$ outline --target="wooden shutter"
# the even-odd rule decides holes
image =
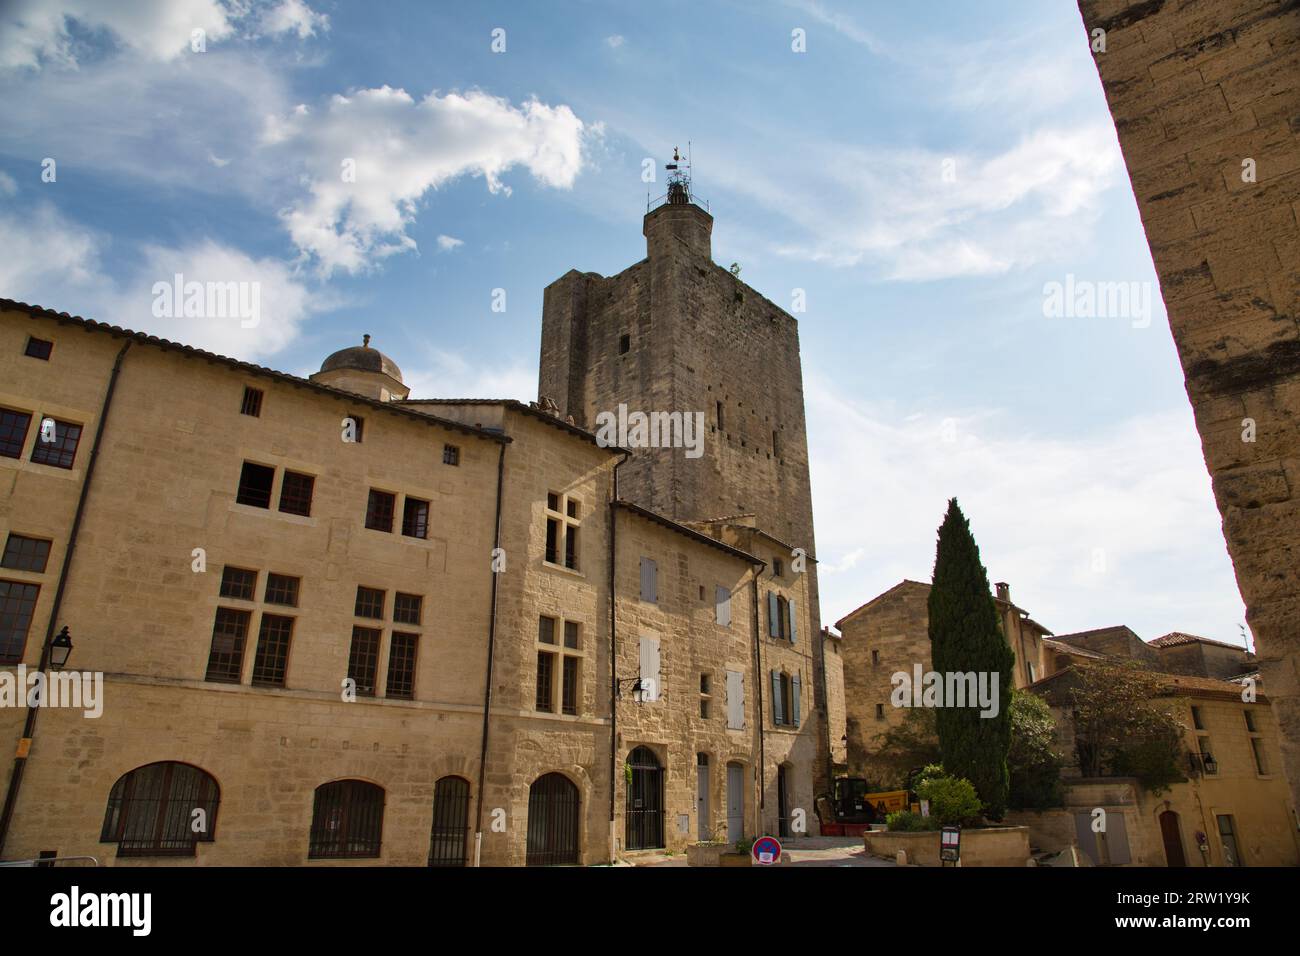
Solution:
[[[655,561],[645,557],[641,557],[640,564],[641,600],[651,603],[657,603],[657,566]]]
[[[793,725],[797,728],[800,724],[800,715],[801,711],[800,700],[800,676],[797,674],[791,678],[792,682],[792,712],[791,716]]]
[[[788,621],[788,632],[790,641],[792,644],[797,642],[796,616],[796,603],[792,598],[787,603]]]
[[[642,636],[640,640],[639,653],[639,673],[642,683],[642,702],[658,701],[662,688],[660,682],[659,640],[657,638]]]
[[[715,591],[716,611],[717,623],[722,626],[730,626],[731,622],[731,615],[730,600],[731,594],[729,588],[718,586]]]
[[[773,670],[771,673],[772,695],[773,715],[773,721],[775,725],[781,725],[785,722],[783,710],[783,706],[781,682],[781,675],[779,670]]]
[[[744,729],[744,686],[742,673],[728,670],[726,674],[727,709],[728,729]]]
[[[775,591],[768,591],[768,598],[769,636],[778,638],[780,633],[779,624],[778,598]]]

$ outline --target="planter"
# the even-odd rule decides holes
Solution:
[[[752,865],[752,856],[748,853],[737,853],[733,851],[731,852],[725,852],[720,855],[718,865],[725,867],[748,867]]]
[[[714,867],[722,865],[719,858],[730,848],[730,844],[697,842],[686,845],[686,856],[688,866],[697,867]]]
[[[1030,858],[1028,828],[1021,826],[963,829],[961,835],[961,863],[963,867],[976,866],[1025,866]],[[863,835],[865,849],[870,855],[887,859],[896,859],[899,851],[905,851],[908,861],[923,866],[940,866],[939,851],[941,835],[939,831],[908,832],[872,831]]]

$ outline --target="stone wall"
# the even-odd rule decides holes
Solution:
[[[1080,0],[1085,30],[1105,32],[1105,52],[1094,53],[1154,260],[1237,579],[1282,731],[1283,751],[1294,800],[1300,797],[1300,602],[1300,261],[1300,6],[1292,0]]]

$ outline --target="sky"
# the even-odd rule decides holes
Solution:
[[[646,255],[640,220],[675,146],[690,145],[694,189],[714,214],[713,257],[799,319],[823,622],[829,624],[903,579],[929,580],[947,498],[959,498],[992,580],[1010,582],[1013,601],[1057,634],[1125,623],[1148,640],[1175,630],[1242,644],[1245,619],[1148,248],[1081,19],[1073,2],[895,4],[823,0],[492,3],[317,0],[0,0],[0,228],[8,238],[0,263],[0,295],[154,334],[304,376],[365,333],[401,366],[413,397],[535,398],[543,287],[572,268],[613,275]],[[256,284],[256,318],[169,315],[156,286],[190,281]]]

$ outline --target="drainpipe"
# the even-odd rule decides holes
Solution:
[[[755,836],[761,835],[762,823],[762,812],[765,807],[765,751],[763,693],[766,677],[762,664],[759,610],[759,602],[758,569],[751,567],[752,596],[752,628],[756,668],[758,741],[759,745],[757,818],[755,829]]]
[[[492,578],[483,716],[476,811],[476,827],[473,866],[480,867],[482,837],[485,772],[489,738],[489,715],[492,696],[494,649],[497,616],[498,582],[499,572],[493,567]],[[502,509],[504,460],[506,443],[502,442],[499,453],[495,514],[493,563],[495,564],[496,551],[501,545]]]
[[[610,745],[610,778],[611,784],[609,806],[609,851],[611,864],[616,862],[616,796],[618,779],[616,768],[617,740],[617,702],[618,698],[616,616],[616,536],[618,489],[618,470],[630,456],[630,452],[624,451],[621,458],[614,466],[612,474],[612,493],[609,518],[609,592],[611,692],[610,700],[611,716]]]
[[[88,460],[48,620],[38,671],[43,673],[49,665],[50,650],[70,568],[109,411],[123,361],[133,341],[128,338],[118,353],[112,369],[101,407],[94,440]],[[0,855],[3,850],[16,804],[33,739],[39,706],[28,706],[22,738],[19,743],[3,807],[0,811]]]

